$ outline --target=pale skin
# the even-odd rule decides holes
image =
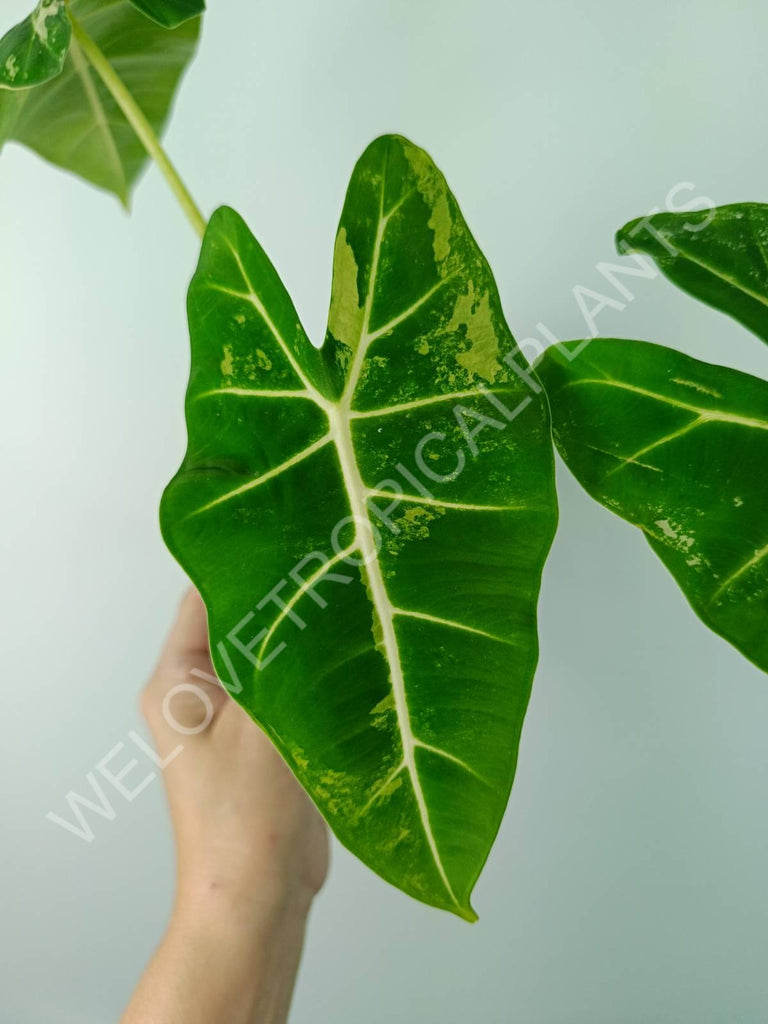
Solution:
[[[142,710],[162,759],[182,744],[184,748],[163,770],[177,850],[177,882],[174,909],[164,937],[141,979],[120,1024],[127,1024],[284,1024],[287,1018],[310,908],[328,870],[328,834],[324,822],[265,735],[221,686],[191,673],[194,669],[212,678],[205,608],[198,594],[191,590],[183,601],[155,671],[142,694]],[[163,713],[164,697],[179,683],[193,683],[209,696],[214,715],[207,727],[196,735],[179,735],[172,722],[191,728],[204,722],[207,710],[197,694],[179,692],[173,697],[169,715]]]

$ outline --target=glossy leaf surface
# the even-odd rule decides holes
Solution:
[[[50,82],[25,91],[0,90],[0,145],[11,139],[23,143],[53,163],[113,193],[127,204],[130,190],[148,159],[142,145],[73,37],[62,73]],[[138,12],[128,0],[72,0],[71,10],[108,59],[157,132],[161,131],[168,115],[178,81],[195,51],[200,25],[199,19],[191,20],[170,32]]]
[[[664,274],[677,285],[697,298],[734,318],[768,343],[768,206],[757,203],[740,203],[709,210],[674,214],[666,213],[631,222],[618,232],[617,241],[620,249],[642,251],[652,256]]]
[[[237,213],[223,208],[211,220],[189,296],[192,366],[187,402],[189,446],[183,465],[164,495],[161,517],[166,542],[200,589],[208,608],[213,657],[221,680],[268,733],[344,844],[381,875],[414,897],[472,920],[470,893],[498,829],[514,776],[519,737],[537,656],[536,604],[541,572],[557,518],[546,404],[503,361],[513,346],[492,276],[442,176],[423,152],[400,137],[383,137],[371,145],[354,169],[336,241],[328,332],[322,350],[313,348],[273,267]]]
[[[71,26],[63,0],[41,0],[32,14],[9,31],[0,41],[0,88],[13,89],[25,89],[45,82],[58,76],[63,68],[71,37]]]
[[[205,10],[205,0],[130,0],[136,8],[165,28],[175,28],[190,19],[202,14]]]
[[[598,339],[571,361],[568,352],[582,342],[553,346],[536,365],[550,398],[556,444],[571,471],[590,494],[608,508],[642,529],[655,552],[669,569],[701,620],[768,672],[768,382],[728,368],[705,363],[664,347],[637,341]]]

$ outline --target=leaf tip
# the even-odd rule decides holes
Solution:
[[[460,910],[456,912],[461,918],[468,923],[473,924],[479,920],[479,916],[474,910],[468,902],[465,906],[460,908]]]
[[[368,157],[374,155],[380,150],[385,152],[395,147],[405,154],[409,151],[424,152],[418,146],[406,137],[398,133],[385,133],[376,137],[369,143],[364,152],[363,156]]]
[[[636,251],[637,247],[634,238],[639,226],[646,218],[636,218],[629,221],[616,231],[614,238],[614,242],[617,252],[621,255]]]

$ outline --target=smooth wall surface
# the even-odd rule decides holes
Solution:
[[[638,533],[591,502],[561,466],[561,525],[545,576],[541,607],[542,653],[509,812],[474,899],[481,920],[473,927],[403,898],[337,847],[330,882],[315,908],[293,1013],[293,1024],[464,1024],[759,1024],[767,1018],[768,680],[701,625]],[[158,536],[156,504],[184,449],[182,401],[189,361],[183,303],[197,243],[154,169],[141,182],[130,220],[114,202],[12,145],[0,157],[0,257],[2,526],[3,670],[0,1018],[12,1024],[99,1024],[116,1019],[164,925],[172,893],[172,850],[161,785],[156,779],[130,804],[115,795],[113,821],[89,813],[95,839],[88,844],[45,818],[50,810],[67,818],[66,793],[88,791],[87,774],[120,743],[113,767],[135,756],[151,767],[128,733],[142,730],[136,700],[185,583]],[[768,8],[759,0],[651,0],[631,5],[604,0],[421,2],[211,0],[200,53],[180,94],[167,144],[204,210],[225,202],[238,208],[274,259],[314,339],[323,337],[336,223],[352,163],[375,134],[399,131],[428,149],[444,171],[496,273],[510,325],[520,340],[542,323],[560,338],[583,337],[586,328],[572,289],[602,287],[596,263],[613,260],[613,230],[658,205],[682,182],[676,202],[704,194],[718,203],[768,199],[767,64]],[[757,339],[661,280],[630,282],[635,300],[598,316],[600,333],[649,339],[768,378],[768,351]],[[25,15],[33,0],[3,0],[3,26]]]

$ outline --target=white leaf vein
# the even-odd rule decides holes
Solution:
[[[529,507],[522,505],[502,505],[476,504],[460,502],[454,502],[424,495],[409,494],[393,491],[389,491],[373,488],[367,488],[367,494],[368,498],[375,497],[393,499],[407,503],[413,503],[465,511],[528,511]]]
[[[187,518],[193,517],[252,490],[277,477],[281,474],[312,455],[330,443],[332,435],[326,434],[315,442],[254,479],[226,492],[190,513]]]
[[[714,603],[716,601],[741,578],[753,568],[768,557],[768,544],[765,547],[755,552],[753,556],[749,558],[724,581],[713,594],[710,603]]]
[[[296,605],[333,567],[356,551],[356,542],[353,543],[329,559],[306,580],[301,585],[284,605],[268,629],[263,639],[258,656],[263,662],[270,641],[281,624],[288,616]]]
[[[515,646],[514,642],[465,623],[440,617],[429,613],[396,607],[393,611],[396,616],[403,616],[417,619],[478,635],[499,643]]]
[[[694,404],[682,401],[647,389],[610,378],[580,378],[567,383],[565,387],[589,385],[612,387],[638,394],[665,404],[697,414],[704,422],[715,422],[730,423],[747,427],[753,429],[768,430],[768,420],[750,417],[721,410],[701,407]]]

